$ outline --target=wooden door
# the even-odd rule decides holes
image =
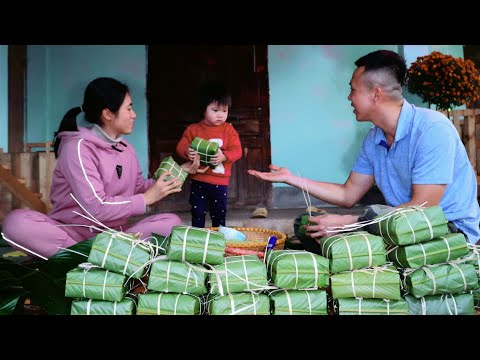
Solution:
[[[200,85],[203,81],[215,79],[224,81],[228,86],[232,94],[232,103],[228,119],[239,133],[243,150],[243,157],[233,165],[229,188],[229,208],[267,206],[271,197],[271,184],[257,179],[247,174],[247,169],[260,169],[267,170],[271,160],[269,114],[269,99],[267,61],[267,45],[223,46],[196,46],[157,45],[148,47],[148,65],[147,86],[149,146],[150,157],[149,175],[153,174],[164,157],[172,155],[178,162],[184,162],[175,153],[175,147],[187,125],[201,120],[196,108],[197,92]],[[154,207],[159,211],[171,211],[186,210],[190,208],[188,201],[190,187],[187,181],[182,192],[166,198]]]

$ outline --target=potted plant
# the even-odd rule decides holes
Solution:
[[[479,72],[472,61],[447,55],[435,51],[428,55],[417,57],[416,61],[412,63],[407,72],[407,87],[408,91],[419,96],[423,101],[428,103],[428,105],[435,104],[437,110],[449,110],[454,106],[458,106],[474,102],[479,98],[480,80],[480,76]]]

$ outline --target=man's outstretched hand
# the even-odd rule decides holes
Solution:
[[[306,231],[308,236],[315,238],[326,236],[331,236],[339,232],[331,231],[330,227],[336,227],[351,224],[358,222],[358,215],[348,215],[328,214],[329,213],[322,215],[309,217],[309,222],[315,224],[313,225],[305,226]]]
[[[254,170],[248,170],[248,173],[260,179],[272,182],[287,182],[288,180],[292,175],[290,171],[286,168],[279,167],[275,165],[272,164],[268,167],[273,171],[269,172],[262,172]]]

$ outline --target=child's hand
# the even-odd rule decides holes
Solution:
[[[193,150],[195,149],[189,148],[188,147],[186,155],[188,159],[193,162],[194,160],[195,162],[195,158],[198,154],[197,151]]]
[[[225,155],[223,153],[221,149],[218,149],[218,151],[216,155],[212,157],[211,158],[210,163],[215,166],[216,166],[226,161],[227,159]]]
[[[209,168],[207,165],[204,169],[200,169],[200,155],[196,154],[193,161],[190,161],[185,163],[181,165],[182,168],[190,174],[201,173],[205,173]]]

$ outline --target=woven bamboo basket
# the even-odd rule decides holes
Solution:
[[[232,228],[245,234],[247,239],[244,241],[227,241],[227,247],[231,248],[255,251],[260,252],[264,252],[267,245],[267,242],[270,236],[277,236],[277,241],[273,249],[283,249],[284,247],[287,236],[283,233],[273,230],[258,228],[250,228],[232,227]],[[218,231],[218,227],[211,227],[210,230]]]

